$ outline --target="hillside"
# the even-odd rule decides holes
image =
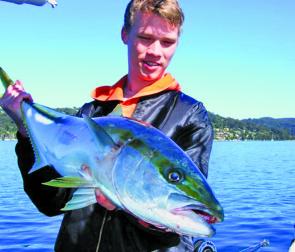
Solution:
[[[295,136],[295,118],[284,118],[276,119],[269,117],[262,117],[264,118],[254,119],[245,119],[241,121],[248,123],[253,123],[259,125],[268,127],[273,129],[284,130],[284,129],[288,130],[289,134]]]
[[[264,122],[264,124],[255,122],[254,120],[240,120],[229,118],[222,117],[209,112],[209,116],[213,125],[215,132],[215,139],[220,140],[291,140],[295,139],[295,135],[291,134],[290,127],[290,123],[280,124],[280,127],[274,127],[273,121],[280,120],[271,118],[270,123]],[[291,119],[295,121],[295,118]]]
[[[209,116],[212,122],[215,132],[215,139],[220,140],[295,140],[295,118],[276,119],[270,118],[250,119],[240,120],[229,118],[222,117],[218,115],[209,112]],[[16,128],[14,124],[4,112],[0,108],[0,140],[11,139],[15,138]],[[77,113],[77,108],[57,108],[57,110],[71,115]]]
[[[14,138],[15,134],[16,133],[14,133],[16,129],[14,124],[4,112],[0,107],[0,140],[9,139],[10,139]]]

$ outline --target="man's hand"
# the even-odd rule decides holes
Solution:
[[[95,192],[96,200],[98,204],[99,204],[108,210],[111,211],[116,209],[116,206],[108,199],[103,194],[97,187],[95,190]],[[81,171],[86,175],[92,177],[92,173],[90,167],[86,164],[82,164],[81,167]]]
[[[20,81],[16,81],[14,85],[9,85],[4,94],[0,99],[0,105],[7,114],[15,123],[18,128],[18,130],[23,136],[27,136],[27,134],[22,120],[21,111],[21,102],[25,99],[31,101],[32,101],[32,98],[30,94],[26,93],[21,82]]]
[[[95,189],[95,193],[97,202],[102,206],[108,210],[111,211],[116,209],[116,206],[109,200],[103,195],[99,189]]]

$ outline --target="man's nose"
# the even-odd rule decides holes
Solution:
[[[161,56],[161,52],[162,48],[160,41],[156,40],[154,41],[152,41],[154,42],[150,44],[148,48],[147,53],[155,56]]]

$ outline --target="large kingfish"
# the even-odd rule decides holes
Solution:
[[[183,150],[169,138],[155,128],[138,121],[118,116],[111,116],[92,118],[85,116],[81,118],[67,115],[35,103],[22,102],[21,106],[24,122],[28,131],[35,154],[35,163],[30,173],[48,165],[52,166],[62,177],[45,184],[53,186],[78,188],[63,210],[77,209],[97,202],[94,191],[96,187],[120,209],[124,210],[144,221],[165,229],[181,234],[196,236],[212,236],[215,232],[211,224],[223,220],[223,209],[213,193],[204,176]]]

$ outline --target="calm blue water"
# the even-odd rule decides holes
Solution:
[[[209,182],[223,206],[225,211],[225,222],[216,225],[217,233],[215,237],[211,239],[221,252],[239,251],[249,246],[254,245],[265,239],[270,240],[270,246],[260,251],[275,251],[282,252],[287,251],[294,232],[293,227],[295,220],[295,207],[294,203],[295,197],[295,141],[288,141],[284,142],[215,142],[210,163]],[[1,162],[0,177],[0,250],[11,251],[52,251],[62,216],[52,218],[41,215],[34,207],[22,189],[22,181],[16,163],[14,151],[15,141],[0,142],[0,158]]]
[[[266,141],[264,142],[216,142],[213,150],[209,177],[209,181],[216,193],[225,210],[225,220],[221,225],[216,225],[217,233],[213,240],[219,251],[238,251],[248,246],[258,243],[264,239],[268,239],[271,242],[269,247],[261,249],[261,251],[275,251],[282,252],[287,251],[294,234],[295,212],[295,141],[275,142]]]

